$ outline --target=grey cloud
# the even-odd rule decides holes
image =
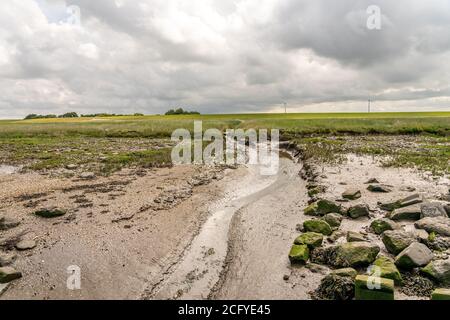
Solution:
[[[251,0],[226,1],[218,0],[137,0],[67,0],[67,4],[78,5],[81,10],[81,27],[55,23],[64,15],[59,7],[46,7],[47,0],[5,0],[0,3],[0,85],[5,92],[0,99],[0,117],[21,116],[31,112],[56,113],[73,109],[82,113],[103,112],[127,113],[132,112],[161,113],[173,106],[191,107],[202,112],[260,112],[279,109],[282,101],[299,110],[307,106],[312,110],[337,106],[346,111],[372,97],[392,106],[392,110],[405,107],[404,101],[420,109],[427,109],[427,103],[435,109],[448,110],[450,69],[450,2],[443,0],[425,1],[351,0],[336,1],[314,0],[263,1]],[[383,22],[381,31],[371,31],[366,28],[367,6],[380,5],[383,15]]]

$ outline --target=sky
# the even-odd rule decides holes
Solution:
[[[158,114],[176,106],[208,113],[284,112],[285,101],[289,112],[358,112],[367,110],[367,101],[371,98],[373,111],[450,111],[450,0],[367,0],[94,0],[1,0],[0,8],[0,118],[20,118],[30,113],[55,114],[74,111],[85,114],[104,112]],[[375,5],[380,11],[367,10]]]

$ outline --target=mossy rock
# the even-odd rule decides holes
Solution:
[[[22,276],[21,272],[16,271],[14,268],[10,267],[1,267],[0,270],[0,283],[8,283],[14,280],[22,277]]]
[[[377,219],[372,222],[370,227],[371,229],[375,234],[379,235],[386,231],[399,229],[398,228],[400,227],[395,222],[390,220],[386,218],[381,218],[383,219]]]
[[[383,278],[364,275],[358,275],[355,280],[355,300],[394,300],[394,281],[390,279]]]
[[[304,214],[308,216],[316,216],[317,214],[317,203],[315,202],[311,204],[306,208],[304,210]]]
[[[289,259],[292,264],[305,264],[309,259],[309,249],[307,245],[296,245],[294,244],[291,249],[289,255]]]
[[[361,192],[359,189],[351,188],[346,190],[345,190],[342,195],[342,198],[350,200],[356,200],[360,198],[361,198]]]
[[[401,284],[403,280],[401,275],[399,271],[393,261],[388,258],[384,256],[380,256],[373,264],[374,268],[370,268],[370,275],[374,276],[375,275],[384,278],[393,280],[395,284],[399,285]]]
[[[439,288],[439,289],[434,290],[431,297],[431,300],[442,300],[447,301],[445,300],[450,300],[450,289],[443,288]]]
[[[332,201],[323,199],[320,200],[316,202],[315,202],[309,206],[304,210],[305,215],[314,216],[323,216],[329,213],[340,213],[341,211],[341,206]]]
[[[402,208],[396,209],[388,215],[391,220],[397,221],[401,221],[405,220],[416,221],[420,219],[421,217],[421,206],[417,204],[418,205],[414,205]]]
[[[401,230],[397,230],[391,231],[389,230],[384,232],[382,236],[382,240],[388,252],[392,254],[397,255],[405,249],[414,242],[417,240],[411,234]]]
[[[417,242],[413,242],[409,247],[404,250],[396,257],[395,262],[396,266],[400,268],[400,269],[411,270],[418,267],[424,267],[429,264],[432,260],[434,256],[431,250],[423,244]]]
[[[44,218],[53,218],[62,216],[66,214],[66,212],[65,210],[53,208],[49,209],[45,208],[47,209],[41,209],[35,212],[34,214],[37,216]]]
[[[347,211],[347,215],[352,218],[355,219],[362,217],[366,217],[370,215],[370,211],[368,206],[365,204],[359,204],[349,208]]]
[[[359,233],[351,231],[350,230],[347,234],[347,242],[362,242],[367,241],[363,235]]]
[[[313,232],[308,232],[301,235],[295,239],[294,244],[299,245],[306,245],[310,248],[316,248],[321,246],[324,238],[322,234]]]
[[[326,222],[322,220],[309,220],[304,222],[304,229],[309,232],[313,232],[322,234],[328,236],[332,234],[332,229],[330,225]]]
[[[389,211],[393,211],[393,210],[410,206],[420,203],[424,202],[422,198],[419,194],[415,194],[399,200],[393,202],[380,204],[380,208],[383,210]]]
[[[338,276],[345,277],[351,277],[352,279],[356,278],[356,277],[358,274],[356,270],[352,268],[340,268],[342,269],[337,269],[332,271],[331,273]]]
[[[379,246],[366,242],[352,242],[336,246],[333,251],[333,255],[330,259],[330,264],[336,267],[364,267],[368,266],[374,262],[380,250]]]
[[[321,193],[325,192],[325,187],[323,186],[315,186],[314,188],[310,188],[308,191],[308,196],[312,198],[313,197],[316,195],[320,194]]]
[[[330,214],[326,214],[322,219],[328,223],[332,228],[339,228],[342,222],[343,218],[344,217],[340,214],[336,213],[328,213]]]
[[[449,258],[445,260],[436,260],[429,263],[428,265],[421,269],[421,272],[427,276],[431,278],[437,282],[446,286],[450,286],[450,258]]]

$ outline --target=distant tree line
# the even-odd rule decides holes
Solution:
[[[35,119],[41,119],[62,118],[70,118],[87,117],[91,118],[98,117],[106,117],[125,116],[121,114],[119,114],[99,113],[93,114],[85,114],[79,115],[75,112],[69,112],[61,115],[50,114],[46,115],[31,114],[27,115],[24,119],[26,120]],[[140,113],[134,113],[133,116],[144,116],[144,114]]]
[[[33,119],[39,119],[58,118],[76,118],[80,116],[75,112],[69,112],[58,116],[53,114],[43,115],[34,114],[30,114],[25,117],[26,120]]]
[[[200,114],[199,112],[195,111],[186,111],[181,108],[177,108],[179,109],[171,109],[164,114],[167,115],[181,115],[196,114]]]
[[[91,118],[98,117],[108,117],[125,116],[131,116],[127,114],[117,114],[101,113],[97,113],[95,114],[82,114],[81,117],[87,117]],[[140,113],[135,113],[131,115],[134,116],[144,116],[144,114]]]

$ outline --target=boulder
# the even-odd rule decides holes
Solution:
[[[311,198],[317,195],[322,192],[322,188],[318,187],[313,187],[315,188],[308,189],[308,196]]]
[[[330,242],[333,243],[340,239],[341,238],[346,236],[346,232],[345,232],[341,230],[335,230],[332,235],[326,239]]]
[[[20,223],[20,221],[16,219],[0,216],[0,230],[3,231],[11,229],[17,227]]]
[[[368,186],[367,190],[372,191],[370,192],[381,193],[387,193],[392,192],[392,190],[390,186],[383,185],[377,184],[372,184]]]
[[[322,234],[313,232],[308,232],[301,235],[295,239],[294,244],[299,245],[306,245],[310,248],[316,248],[321,246],[324,238]]]
[[[387,257],[383,256],[378,258],[369,269],[370,270],[369,275],[370,275],[393,280],[399,286],[402,282],[402,277],[399,271],[393,261]]]
[[[397,255],[409,246],[416,241],[415,237],[410,233],[400,230],[392,230],[394,231],[387,230],[382,235],[382,240],[388,252],[392,254]]]
[[[340,268],[342,269],[337,269],[332,271],[331,274],[332,274],[343,277],[350,277],[354,279],[358,275],[357,271],[353,268]]]
[[[450,258],[445,259],[447,260],[436,260],[431,262],[421,270],[422,273],[435,280],[439,283],[444,285],[445,286],[450,286]]]
[[[53,218],[65,215],[67,211],[55,208],[43,208],[45,209],[40,209],[34,213],[37,216],[45,218]]]
[[[420,203],[424,202],[423,201],[422,197],[418,194],[414,194],[412,195],[407,197],[393,202],[387,203],[382,203],[380,204],[380,208],[387,211],[393,211],[393,210],[409,206]]]
[[[394,300],[394,280],[364,275],[358,275],[355,280],[355,300]]]
[[[415,238],[418,239],[419,242],[426,244],[429,240],[430,234],[429,236],[428,232],[422,229],[414,229],[414,231],[412,232]]]
[[[330,264],[336,267],[363,267],[368,266],[375,261],[380,249],[377,245],[371,244],[367,242],[353,242],[351,243],[347,243],[337,246],[333,249],[333,253],[329,260]]]
[[[11,265],[15,260],[18,257],[13,253],[8,253],[0,252],[0,267],[3,267]]]
[[[401,208],[424,202],[423,201],[423,197],[419,194],[414,194],[412,195],[407,197],[400,200],[399,203],[399,204]]]
[[[289,255],[289,259],[292,264],[298,264],[296,263],[304,264],[308,261],[309,257],[309,250],[307,245],[293,245],[290,251]]]
[[[386,231],[391,230],[396,230],[400,228],[400,226],[396,223],[389,219],[383,218],[382,219],[378,219],[373,221],[371,224],[370,228],[374,233],[379,235]]]
[[[410,220],[414,221],[419,220],[421,216],[422,210],[420,205],[411,205],[413,206],[403,207],[405,208],[396,209],[391,213],[389,214],[389,218],[395,221],[406,220]]]
[[[316,202],[313,203],[304,210],[305,215],[314,216],[323,216],[329,213],[340,213],[341,211],[341,206],[334,202],[330,200],[321,199]]]
[[[449,237],[450,235],[450,218],[439,217],[436,217],[432,218],[424,218],[420,220],[415,223],[415,227],[419,229],[423,229],[430,233],[434,232],[435,233],[440,234],[440,235]]]
[[[36,242],[33,240],[23,240],[19,242],[18,242],[15,246],[17,250],[22,251],[30,250],[36,247]]]
[[[343,216],[339,214],[335,213],[329,213],[323,217],[323,220],[327,222],[332,228],[339,228],[340,224],[341,225],[343,218]]]
[[[431,217],[429,218],[438,217],[443,217],[448,218],[448,216],[444,207],[441,203],[435,202],[426,202],[421,205],[421,218],[426,218]]]
[[[370,212],[369,208],[367,205],[363,204],[358,204],[358,205],[350,207],[347,211],[347,215],[352,218],[355,219],[362,217],[369,216]]]
[[[366,241],[366,240],[362,234],[356,232],[350,231],[347,234],[347,242],[361,242]]]
[[[361,198],[361,193],[359,189],[354,188],[350,188],[350,189],[345,190],[342,195],[342,196],[344,199],[355,200]]]
[[[433,258],[433,253],[423,244],[416,242],[414,242],[404,250],[397,256],[395,260],[395,264],[402,269],[409,270],[413,269],[417,267],[421,267],[425,266],[430,263]]]
[[[332,234],[332,229],[330,225],[326,222],[322,220],[308,220],[304,222],[304,227],[305,231],[319,233],[328,236]]]
[[[450,300],[450,289],[443,288],[439,288],[439,289],[434,290],[432,294],[431,300]]]
[[[366,182],[364,183],[367,184],[379,184],[379,182],[376,178],[372,178],[370,179]]]
[[[21,278],[22,274],[11,267],[0,267],[0,283],[8,283],[16,279]]]

